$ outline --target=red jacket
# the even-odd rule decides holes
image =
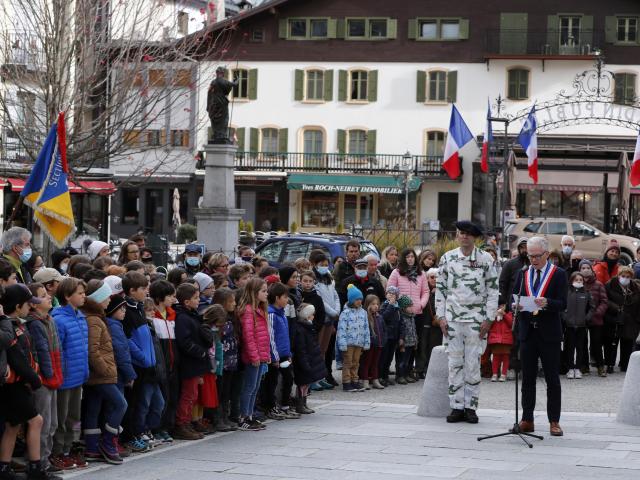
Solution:
[[[596,277],[596,279],[604,285],[612,278],[617,276],[618,274],[619,265],[617,263],[614,267],[610,275],[609,272],[607,263],[603,261],[600,262],[596,263],[593,267]]]
[[[509,312],[504,314],[502,321],[494,321],[489,332],[488,339],[488,344],[490,345],[494,344],[513,345],[513,340],[512,327],[513,317],[511,312]]]
[[[264,311],[260,309],[256,310],[254,316],[254,311],[252,307],[248,305],[242,315],[241,320],[242,331],[241,340],[241,356],[242,362],[246,365],[257,362],[266,363],[270,362],[270,339],[267,321]]]

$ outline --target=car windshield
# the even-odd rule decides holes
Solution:
[[[377,249],[373,243],[366,241],[360,243],[360,247],[361,257],[363,257],[371,253],[375,254],[376,256],[380,257],[380,255]]]
[[[504,230],[505,234],[507,235],[511,233],[515,228],[517,224],[518,223],[513,222],[509,222],[505,225]]]
[[[526,233],[537,233],[540,228],[542,224],[542,222],[530,222],[524,227],[523,231]]]

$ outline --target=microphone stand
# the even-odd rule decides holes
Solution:
[[[519,374],[521,367],[520,345],[516,350],[516,365],[514,366],[515,376],[515,422],[512,428],[506,432],[492,435],[477,437],[478,441],[512,435],[517,435],[529,448],[533,448],[533,444],[528,441],[526,437],[530,437],[543,440],[542,436],[527,432],[523,432],[520,428],[519,423]],[[519,321],[519,309],[523,283],[526,270],[523,269],[518,290],[518,295],[516,301],[515,309],[513,315],[512,331],[515,339],[515,335],[517,331],[517,325]]]

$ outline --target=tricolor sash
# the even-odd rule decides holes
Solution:
[[[537,290],[534,291],[535,275],[536,269],[532,266],[530,266],[529,270],[525,276],[525,292],[527,296],[533,296],[537,298],[542,298],[545,294],[551,279],[557,268],[556,266],[549,262],[548,262],[541,275],[541,280]]]

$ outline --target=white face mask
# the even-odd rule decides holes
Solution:
[[[583,287],[583,283],[581,282],[575,282],[572,284],[574,288],[579,289]]]
[[[631,279],[627,277],[619,277],[619,283],[623,286],[625,287],[629,285]]]

